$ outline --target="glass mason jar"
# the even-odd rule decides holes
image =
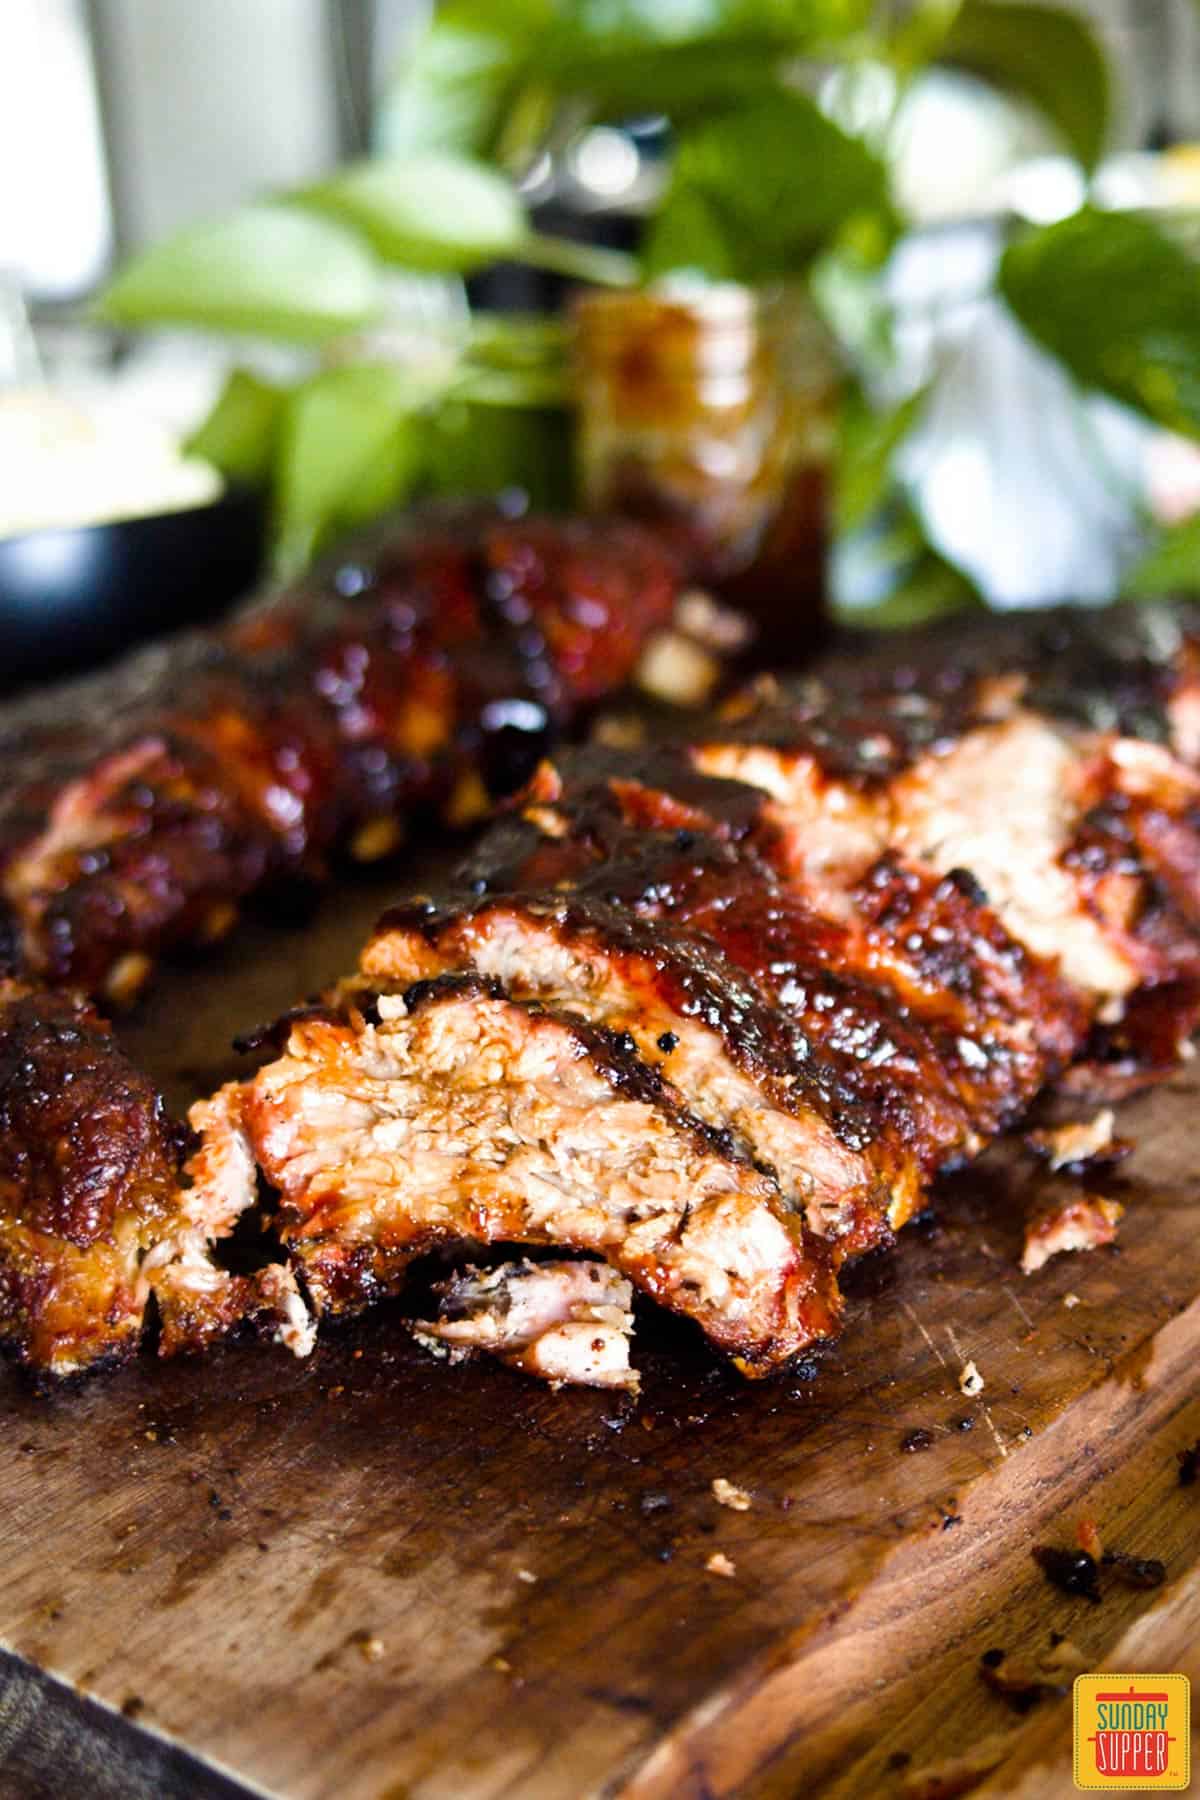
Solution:
[[[805,293],[792,288],[754,290],[730,283],[705,288],[590,292],[576,301],[573,312],[580,474],[586,504],[645,518],[675,529],[693,557],[697,577],[748,612],[758,628],[757,655],[797,661],[819,641],[823,631],[830,472],[840,375],[832,340]]]

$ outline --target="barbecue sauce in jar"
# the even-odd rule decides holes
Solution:
[[[744,610],[756,624],[755,660],[797,663],[811,655],[826,635],[825,587],[830,471],[839,379],[832,341],[804,292],[795,288],[753,290],[734,283],[702,287],[588,293],[576,301],[573,313],[581,479],[587,506],[652,521],[680,543],[698,580]]]

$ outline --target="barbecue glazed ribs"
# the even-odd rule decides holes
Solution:
[[[410,822],[431,816],[462,826],[488,810],[490,793],[525,780],[541,751],[584,709],[628,681],[647,654],[664,680],[664,635],[679,601],[693,619],[698,610],[671,555],[638,527],[602,522],[511,519],[483,506],[428,510],[381,527],[294,586],[252,605],[220,630],[181,637],[71,688],[54,690],[11,709],[0,730],[0,966],[19,978],[75,987],[120,1005],[136,995],[164,950],[214,940],[229,931],[245,898],[267,887],[318,879],[334,852],[369,861],[397,849]]]
[[[0,1320],[13,1347],[27,1362],[54,1369],[120,1356],[138,1342],[145,1302],[139,1295],[140,1259],[158,1240],[164,1219],[175,1207],[180,1147],[150,1082],[122,1055],[106,1023],[81,1000],[0,980]]]
[[[0,1338],[23,1362],[58,1375],[126,1358],[140,1343],[150,1292],[156,1293],[163,1349],[196,1348],[250,1319],[299,1351],[312,1345],[312,1324],[291,1270],[274,1263],[252,1276],[229,1273],[212,1261],[211,1243],[230,1232],[245,1204],[214,1139],[220,1100],[192,1109],[210,1136],[179,1179],[190,1133],[171,1123],[151,1082],[121,1051],[108,1024],[79,996],[0,979]]]
[[[938,1171],[974,1156],[1053,1080],[1118,1091],[1173,1068],[1200,1012],[1200,742],[1196,729],[1200,616],[1154,608],[1134,617],[1028,623],[994,639],[986,666],[953,638],[919,640],[827,683],[761,684],[676,742],[628,752],[593,748],[545,758],[516,806],[486,834],[450,891],[397,906],[380,922],[354,974],[326,1002],[280,1021],[258,1070],[192,1111],[198,1138],[169,1228],[141,1261],[162,1308],[166,1349],[220,1334],[237,1306],[209,1249],[247,1214],[264,1211],[280,1253],[244,1297],[248,1316],[303,1350],[316,1321],[396,1291],[424,1252],[494,1245],[583,1254],[695,1323],[749,1375],[764,1374],[839,1327],[839,1268],[904,1225]],[[1117,632],[1090,701],[1082,673],[1096,634]],[[1070,706],[1047,690],[1039,632],[1049,632]],[[466,1311],[482,1345],[490,1301],[477,1285]],[[569,1315],[571,1280],[567,1287],[545,1316]]]

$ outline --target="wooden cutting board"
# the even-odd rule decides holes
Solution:
[[[0,1585],[0,1795],[280,1795],[354,1800],[912,1794],[924,1765],[986,1742],[999,1766],[986,1791],[1056,1796],[1069,1790],[1069,1700],[1047,1699],[1023,1719],[979,1677],[983,1649],[1034,1654],[1061,1632],[1094,1668],[1179,1667],[1200,1636],[1200,1486],[1181,1486],[1177,1454],[1200,1439],[1200,1078],[1188,1071],[1120,1115],[1139,1147],[1123,1172],[1128,1211],[1117,1250],[1060,1259],[1031,1279],[1017,1271],[1027,1160],[998,1157],[945,1186],[933,1222],[906,1231],[899,1253],[859,1269],[845,1338],[788,1377],[754,1386],[719,1366],[685,1324],[648,1317],[639,1333],[642,1398],[547,1390],[495,1366],[441,1367],[407,1340],[397,1306],[328,1335],[308,1362],[252,1345],[40,1395],[10,1372],[3,1379],[4,1580]],[[181,1103],[233,1071],[231,1031],[274,1013],[347,968],[383,900],[420,880],[420,868],[328,899],[313,930],[251,925],[215,959],[172,973],[124,1035]],[[1149,1594],[1106,1579],[1099,1606],[1052,1589],[1030,1555],[1035,1543],[1069,1543],[1081,1512],[1092,1514],[1111,1547],[1165,1561],[1169,1586]],[[750,1493],[748,1511],[719,1506],[711,1489],[720,1476]],[[958,1375],[971,1359],[985,1379],[982,1395],[964,1399]]]

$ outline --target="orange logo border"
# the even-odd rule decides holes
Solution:
[[[1134,1791],[1183,1792],[1191,1786],[1191,1690],[1189,1678],[1183,1673],[1083,1673],[1074,1681],[1072,1699],[1073,1748],[1073,1780],[1076,1790],[1094,1792],[1129,1792]],[[1090,1701],[1100,1697],[1091,1685],[1098,1682],[1110,1684],[1114,1690],[1145,1690],[1167,1684],[1167,1696],[1159,1694],[1155,1698],[1169,1697],[1174,1688],[1173,1710],[1182,1702],[1183,1715],[1181,1735],[1183,1740],[1183,1778],[1149,1775],[1138,1778],[1127,1775],[1097,1776],[1093,1770],[1081,1772],[1081,1753],[1080,1696],[1085,1691]]]

